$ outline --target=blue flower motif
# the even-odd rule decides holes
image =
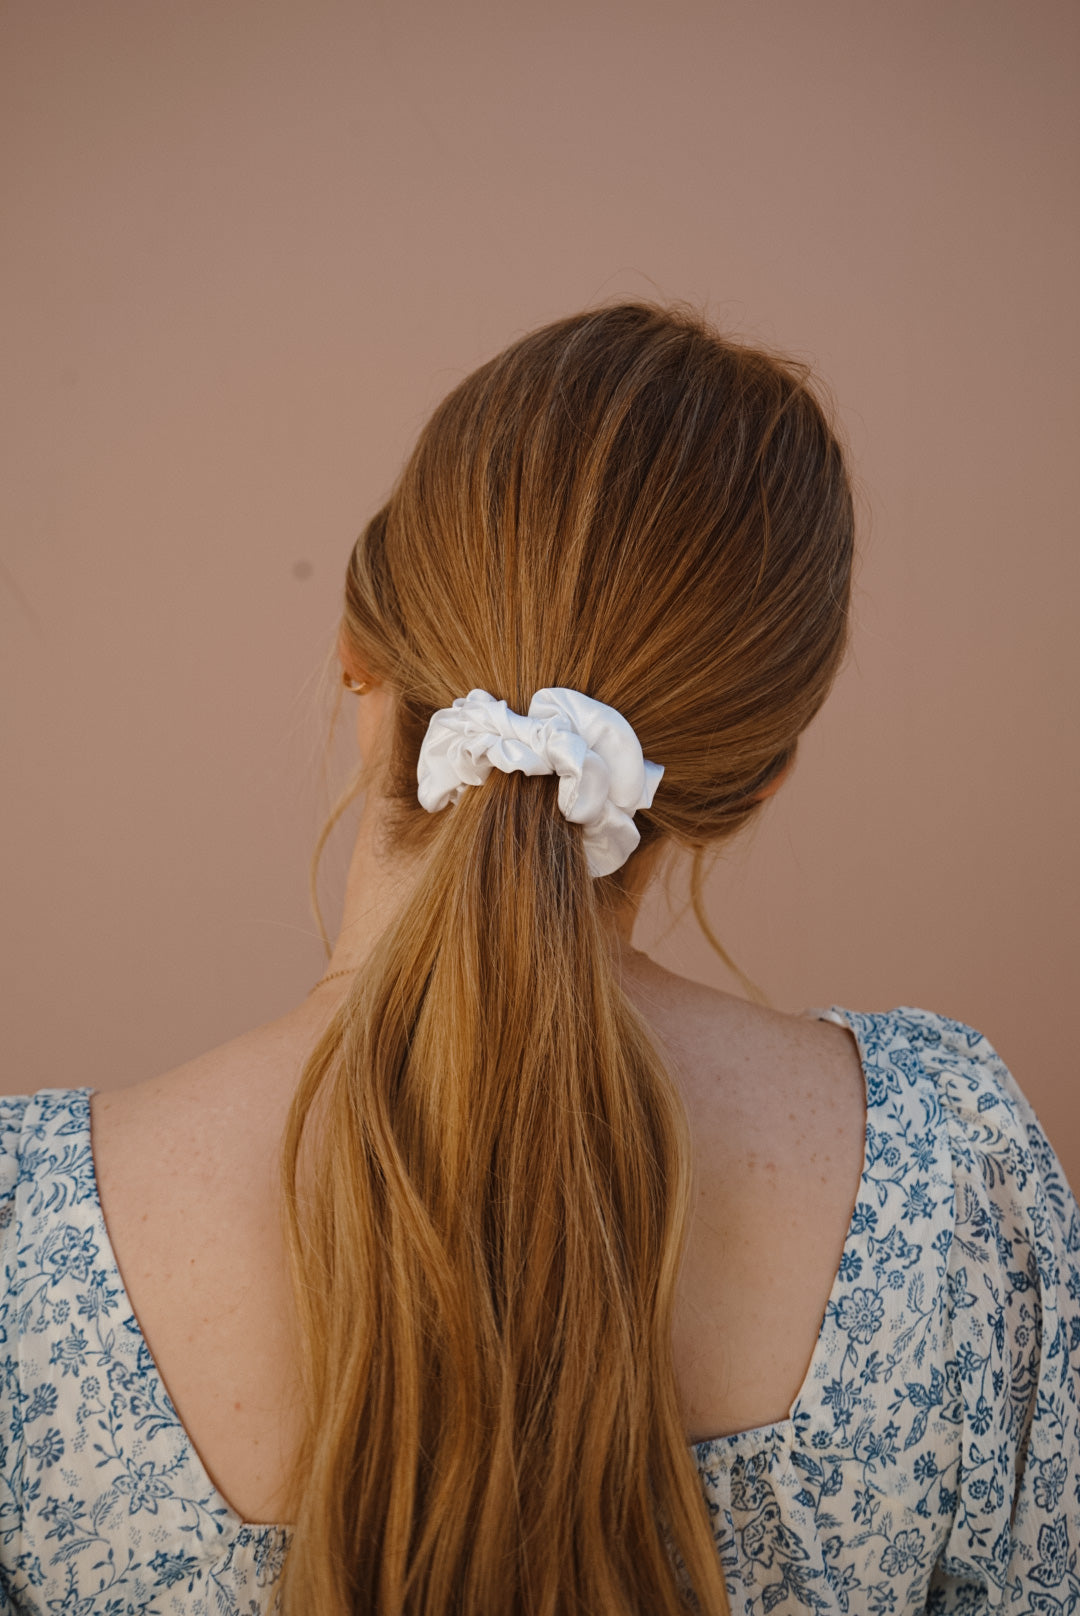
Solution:
[[[868,1435],[866,1443],[866,1457],[869,1464],[885,1466],[896,1463],[898,1448],[899,1427],[895,1420],[890,1419],[887,1423]]]
[[[86,1361],[87,1337],[72,1324],[66,1337],[59,1337],[52,1345],[49,1362],[53,1366],[60,1364],[63,1376],[71,1374],[77,1378]]]
[[[937,1203],[930,1195],[928,1182],[917,1179],[906,1191],[901,1216],[905,1221],[914,1221],[930,1218]]]
[[[1049,1514],[1056,1510],[1063,1493],[1068,1474],[1068,1467],[1063,1454],[1057,1453],[1045,1460],[1035,1459],[1031,1461],[1033,1477],[1033,1495],[1038,1506]]]
[[[1031,1571],[1032,1580],[1037,1582],[1042,1588],[1057,1587],[1066,1577],[1069,1561],[1069,1548],[1068,1525],[1063,1517],[1041,1525],[1038,1535],[1039,1564]]]
[[[160,1550],[149,1560],[150,1567],[165,1588],[171,1588],[178,1582],[187,1581],[187,1591],[193,1591],[196,1578],[201,1575],[198,1558],[182,1553]]]
[[[860,1276],[863,1264],[863,1258],[854,1250],[845,1250],[841,1257],[839,1268],[839,1276],[842,1281],[849,1282],[856,1279]]]
[[[960,1267],[948,1275],[948,1284],[950,1305],[954,1312],[975,1306],[976,1297],[967,1289],[967,1272],[966,1267]]]
[[[834,1424],[843,1425],[849,1421],[856,1407],[862,1400],[851,1381],[844,1382],[834,1378],[825,1388],[822,1395],[822,1405],[832,1408]]]
[[[880,1352],[876,1349],[865,1357],[859,1370],[859,1377],[862,1384],[867,1385],[877,1383],[881,1373],[882,1365]]]
[[[853,1494],[852,1519],[854,1524],[870,1524],[880,1505],[880,1500],[871,1487],[855,1487]]]
[[[254,1546],[254,1552],[257,1580],[260,1587],[274,1583],[278,1579],[284,1563],[286,1547],[281,1535],[275,1531],[268,1531],[259,1535]]]
[[[900,1530],[891,1544],[883,1551],[880,1561],[880,1569],[889,1576],[902,1575],[914,1568],[921,1568],[925,1558],[925,1545],[921,1534],[917,1529]]]
[[[52,1383],[42,1382],[34,1390],[26,1410],[25,1417],[27,1424],[40,1417],[55,1414],[58,1402],[58,1395],[56,1387]]]
[[[80,1230],[70,1224],[62,1227],[46,1240],[43,1253],[45,1264],[53,1270],[51,1280],[52,1285],[56,1286],[69,1277],[84,1281],[89,1277],[90,1267],[99,1252],[92,1229]]]
[[[113,1487],[118,1492],[129,1496],[129,1513],[134,1514],[144,1509],[151,1513],[157,1514],[159,1501],[172,1495],[173,1490],[169,1481],[156,1473],[157,1467],[153,1461],[148,1461],[136,1468],[129,1463],[127,1474],[114,1478]]]
[[[45,1535],[46,1539],[55,1538],[62,1540],[73,1535],[86,1511],[85,1503],[70,1493],[66,1501],[49,1496],[39,1512],[44,1521],[52,1523],[51,1528]]]
[[[984,1435],[990,1428],[994,1418],[994,1411],[984,1396],[980,1395],[971,1416],[971,1425],[973,1432],[977,1435]],[[975,1485],[985,1486],[985,1483],[976,1483]]]
[[[120,1286],[109,1286],[107,1272],[101,1268],[92,1273],[88,1290],[77,1294],[79,1316],[96,1319],[115,1310],[118,1305],[117,1298],[120,1293]]]
[[[978,1356],[969,1342],[963,1341],[957,1349],[955,1360],[958,1372],[962,1380],[970,1384],[974,1382],[975,1378],[982,1366],[983,1359]]]
[[[877,1270],[892,1267],[909,1269],[917,1263],[922,1253],[922,1246],[908,1239],[898,1225],[893,1225],[883,1237],[874,1243],[874,1265]]]
[[[842,1299],[838,1307],[837,1319],[840,1329],[848,1333],[853,1342],[868,1344],[881,1326],[884,1316],[885,1306],[882,1298],[875,1290],[865,1287],[857,1287]]]
[[[37,1469],[47,1468],[58,1462],[64,1452],[65,1444],[61,1433],[56,1428],[49,1428],[39,1439],[28,1445],[28,1451],[31,1457],[37,1461]]]

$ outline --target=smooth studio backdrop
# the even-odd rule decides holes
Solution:
[[[125,1084],[161,1071],[292,1006],[319,975],[323,959],[307,905],[307,860],[324,805],[352,761],[347,721],[322,779],[320,671],[333,638],[346,556],[436,401],[478,362],[536,324],[615,295],[689,299],[734,333],[812,361],[834,397],[856,477],[861,533],[853,650],[828,704],[805,735],[793,776],[710,879],[710,914],[728,950],[780,1007],[922,1005],[980,1026],[1018,1075],[1080,1190],[1080,1109],[1074,991],[1077,974],[1078,223],[1080,12],[1071,0],[971,0],[551,3],[282,0],[8,0],[0,9],[4,371],[0,613],[3,745],[4,1089]],[[636,940],[673,968],[739,992],[678,904],[645,909]],[[332,930],[352,819],[325,859],[323,889]]]

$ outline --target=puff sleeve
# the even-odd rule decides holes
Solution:
[[[1063,1616],[1080,1611],[1080,1207],[1036,1113],[1016,1080],[983,1034],[962,1023],[936,1018],[942,1036],[923,1049],[923,1060],[932,1069],[951,1143],[956,1213],[947,1274],[951,1383],[958,1388],[955,1498],[952,1519],[930,1582],[927,1613],[1008,1611],[1011,1616]]]

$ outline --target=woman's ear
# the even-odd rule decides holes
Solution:
[[[794,761],[793,756],[775,778],[757,793],[754,800],[759,802],[765,800],[775,793],[790,774]]]
[[[360,665],[350,649],[342,623],[338,633],[337,654],[346,684],[352,682],[363,686],[367,689],[374,688],[379,682]]]

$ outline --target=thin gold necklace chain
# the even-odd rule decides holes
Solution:
[[[318,980],[308,992],[312,993],[320,986],[329,981],[342,976],[355,974],[356,967],[353,967],[329,973]]]

